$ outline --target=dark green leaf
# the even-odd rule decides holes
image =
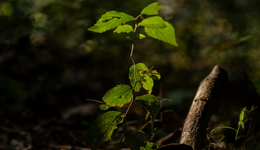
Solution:
[[[145,27],[145,31],[149,36],[162,41],[173,45],[178,46],[177,41],[176,43],[175,32],[173,26],[169,23],[165,21],[166,22],[164,22],[167,27],[165,28],[151,28]]]
[[[109,106],[105,104],[101,104],[100,107],[101,110],[106,110],[110,107]]]
[[[121,112],[117,111],[109,111],[99,116],[94,122],[90,128],[90,137],[92,145],[91,150],[97,150],[100,145],[100,143],[106,141],[110,139],[113,132],[117,127],[117,124],[121,124],[122,123],[124,119],[124,115]]]
[[[146,135],[142,133],[131,130],[126,133],[126,140],[127,144],[130,148],[132,150],[153,150],[152,148],[153,144],[149,142],[143,140],[149,140],[148,138],[144,138]]]
[[[128,33],[133,31],[133,30],[132,26],[128,25],[121,25],[117,27],[114,31],[114,32],[119,33],[124,32]]]
[[[160,108],[160,105],[158,100],[155,96],[146,94],[146,95],[141,96],[137,96],[135,100],[135,102],[136,104],[144,107],[149,111],[152,116],[153,122],[154,120],[157,116],[159,112]]]
[[[110,12],[107,12],[99,19],[95,25],[87,29],[90,31],[101,33],[106,31],[117,27],[122,24],[124,24],[129,21],[134,19],[135,18],[127,14],[120,12],[112,11],[108,11]]]
[[[150,28],[164,28],[168,27],[164,24],[164,21],[161,17],[157,16],[153,16],[155,17],[150,17],[143,20],[138,24],[138,26],[142,26]]]
[[[151,78],[153,78],[155,80],[159,80],[161,77],[159,73],[155,70],[152,70],[151,73]]]
[[[164,7],[163,5],[158,6],[158,3],[156,2],[154,3],[153,3],[144,8],[141,13],[143,14],[150,15],[157,15],[158,14],[158,10]]]
[[[132,41],[134,39],[132,37],[128,36],[126,36],[126,39]]]
[[[119,85],[111,89],[104,95],[102,99],[106,104],[106,105],[114,107],[116,106],[117,107],[121,107],[125,104],[129,103],[131,100],[133,93],[130,86],[126,85],[122,85],[124,84],[120,85]]]

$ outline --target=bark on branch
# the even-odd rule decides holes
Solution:
[[[181,134],[180,144],[184,144],[190,146],[195,150],[201,150],[204,143],[206,132],[206,130],[208,126],[209,120],[213,111],[217,106],[218,100],[219,102],[221,98],[225,92],[225,88],[227,87],[228,83],[228,77],[227,72],[223,69],[216,65],[211,72],[206,78],[202,80],[196,94],[191,106],[183,127],[182,136]]]

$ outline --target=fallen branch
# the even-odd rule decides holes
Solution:
[[[180,144],[184,144],[190,146],[195,150],[201,150],[204,143],[204,140],[206,136],[206,131],[212,113],[214,109],[216,109],[218,101],[220,101],[223,94],[228,84],[228,77],[227,72],[223,69],[216,65],[211,72],[206,78],[202,80],[198,89],[187,116],[184,124],[182,133],[180,141]]]

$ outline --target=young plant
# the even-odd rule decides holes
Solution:
[[[257,107],[252,106],[251,110],[247,110],[245,106],[242,111],[240,113],[239,118],[238,125],[237,129],[233,128],[234,127],[226,126],[218,127],[212,130],[211,129],[211,133],[212,133],[218,129],[224,128],[234,130],[236,133],[235,137],[235,141],[237,141],[239,138],[246,137],[246,135],[243,135],[239,136],[239,134],[238,136],[241,126],[243,130],[245,127],[245,125],[244,124],[249,121],[250,121],[250,126],[252,121],[253,117],[252,115],[253,113],[253,109],[254,111]],[[217,147],[217,144],[211,143],[209,143],[215,145],[214,149],[215,148]],[[221,136],[223,137],[220,139],[218,143],[222,140],[225,136]],[[250,129],[250,127],[249,127],[248,132]]]
[[[143,27],[146,34],[151,37],[173,45],[178,46],[175,37],[174,27],[169,23],[163,20],[158,14],[159,9],[163,8],[163,6],[156,3],[152,3],[143,9],[139,15],[135,18],[132,16],[122,12],[111,11],[107,12],[98,20],[96,24],[88,29],[90,31],[100,33],[113,29],[115,33],[128,33],[132,36],[127,36],[126,38],[133,41],[130,53],[130,58],[133,64],[129,70],[130,85],[122,84],[118,85],[111,89],[103,96],[101,106],[100,104],[100,109],[107,111],[98,117],[94,122],[90,129],[90,136],[92,144],[91,150],[97,150],[101,143],[101,142],[108,141],[111,137],[118,124],[122,124],[125,120],[133,102],[145,108],[149,113],[151,117],[151,125],[153,129],[153,123],[159,112],[160,108],[160,104],[157,98],[151,94],[154,83],[154,80],[159,80],[161,77],[159,73],[151,68],[150,69],[143,63],[135,63],[133,56],[134,48],[134,40],[147,37],[143,34],[135,32],[138,27]],[[119,146],[124,136],[126,137],[126,142],[131,149],[150,149],[154,145],[148,141],[140,141],[137,137],[141,132],[134,131],[126,132],[125,130],[121,137],[119,144]],[[135,92],[139,92],[141,88],[145,89],[148,94],[135,97]],[[126,104],[130,104],[124,113],[119,109]],[[125,24],[130,21],[134,21],[134,25]],[[112,107],[116,108],[118,111],[107,110]],[[145,19],[143,15],[149,16]],[[138,21],[139,18],[142,21]]]

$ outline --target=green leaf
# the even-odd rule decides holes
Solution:
[[[126,36],[126,39],[130,41],[134,40],[133,39],[132,37],[128,36]]]
[[[157,116],[159,112],[160,108],[160,104],[158,100],[155,96],[146,94],[147,95],[138,96],[136,97],[135,102],[136,104],[144,107],[149,111],[152,116],[153,122],[154,120]]]
[[[141,39],[145,39],[143,38],[147,37],[143,34],[138,33],[138,34],[135,35],[135,38]]]
[[[148,91],[149,94],[153,93],[152,92],[152,90],[154,83],[153,79],[149,76],[151,75],[147,73],[143,75],[145,76],[144,77],[142,81],[143,88]]]
[[[163,5],[158,6],[158,3],[156,2],[154,3],[153,3],[144,8],[141,13],[143,14],[150,15],[157,15],[158,14],[158,10],[164,7]]]
[[[132,26],[128,25],[121,25],[117,27],[114,31],[114,32],[119,33],[124,32],[128,33],[133,31],[133,30]]]
[[[105,110],[109,109],[109,106],[105,104],[101,104],[100,107],[101,110]]]
[[[153,78],[155,80],[159,80],[161,77],[159,73],[155,70],[152,70],[151,73],[151,78]]]
[[[136,65],[136,81],[135,91],[138,92],[139,92],[141,87],[142,87],[146,90],[147,90],[149,94],[151,94],[154,83],[153,79],[160,79],[160,74],[155,70],[149,70],[143,63],[139,63],[137,64]],[[130,82],[133,88],[135,82],[134,77],[134,65],[130,67],[130,71],[129,76]]]
[[[235,132],[238,131],[234,128],[227,126],[221,126],[223,127],[218,127],[210,131],[213,132],[218,129],[224,128],[234,130]]]
[[[100,145],[100,143],[106,141],[110,139],[114,130],[115,129],[117,128],[117,124],[121,124],[122,123],[124,119],[124,115],[121,112],[117,111],[109,111],[99,116],[94,122],[90,128],[90,133],[89,133],[92,145],[91,150],[97,150]]]
[[[240,114],[239,120],[242,122],[244,119],[246,108],[247,107],[243,108],[243,109]]]
[[[125,104],[129,103],[131,100],[133,93],[130,86],[126,85],[122,85],[124,84],[120,85],[119,85],[111,89],[104,95],[102,99],[106,104],[106,105],[114,107],[116,106],[117,107],[121,107]]]
[[[243,109],[240,114],[239,119],[239,125],[241,125],[244,130],[244,122],[245,122],[244,118],[246,114],[244,113],[247,111],[246,107],[244,108]]]
[[[161,17],[157,16],[153,16],[155,17],[150,17],[143,20],[138,24],[138,26],[142,26],[150,28],[165,28],[167,27],[164,22],[164,21]]]
[[[108,11],[110,12],[107,12],[103,15],[101,17],[94,26],[93,26],[87,29],[90,31],[101,33],[106,31],[117,27],[122,24],[124,24],[129,21],[135,19],[134,17],[125,13],[113,11]]]
[[[142,137],[145,137],[145,134],[131,130],[127,132],[125,138],[126,136],[126,142],[128,146],[129,146],[131,150],[154,150],[152,149],[153,143],[151,143],[143,140],[148,140],[146,137],[145,139]]]
[[[153,28],[145,27],[145,31],[149,36],[162,41],[173,45],[175,46],[179,46],[178,45],[176,41],[174,27],[169,23],[165,21],[166,22],[164,22],[167,27],[165,28]]]
[[[149,70],[146,66],[146,65],[142,63],[138,63],[137,65],[136,63],[136,81],[135,90],[134,88],[135,92],[139,92],[141,87],[142,87],[142,82],[141,84],[143,77],[143,73],[141,72],[149,71]],[[129,76],[130,82],[133,88],[135,82],[134,73],[134,65],[132,65],[129,70]]]

